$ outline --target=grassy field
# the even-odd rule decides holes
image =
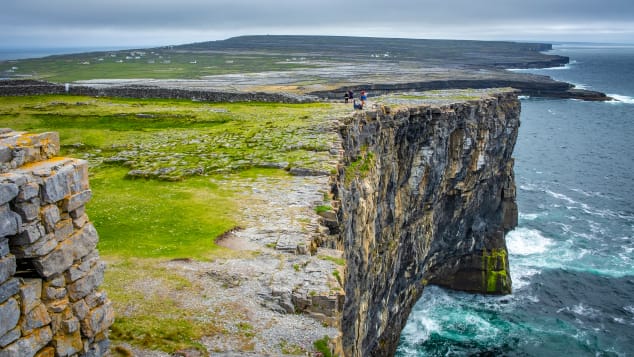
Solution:
[[[211,75],[268,71],[282,71],[300,68],[309,68],[315,65],[299,63],[286,56],[278,55],[255,54],[249,55],[213,53],[198,53],[157,50],[99,52],[69,55],[52,56],[44,58],[0,62],[0,74],[29,76],[55,82],[69,82],[79,80],[100,79],[138,78],[171,79],[175,78],[186,79],[193,79]]]
[[[286,168],[299,167],[320,170],[329,170],[328,153],[334,135],[324,118],[346,108],[323,104],[229,103],[202,103],[183,100],[140,100],[60,96],[0,98],[0,125],[18,130],[37,131],[59,131],[66,154],[88,159],[95,163],[109,163],[135,170],[136,176],[177,180],[194,175],[232,172],[257,167],[281,166]]]
[[[109,265],[104,285],[115,306],[117,317],[111,336],[114,343],[124,342],[145,348],[160,349],[170,353],[183,348],[202,348],[198,341],[201,336],[222,332],[214,314],[179,307],[177,294],[196,294],[199,289],[175,273],[157,267],[158,263],[174,259],[212,260],[231,256],[234,252],[215,245],[215,238],[240,225],[240,203],[234,184],[262,176],[286,176],[288,171],[261,167],[270,162],[286,168],[296,166],[317,169],[325,167],[333,131],[328,129],[327,118],[350,109],[328,104],[310,104],[230,103],[214,104],[185,101],[159,100],[138,100],[61,96],[40,96],[36,97],[0,97],[0,126],[33,132],[59,131],[63,155],[87,159],[90,164],[90,181],[93,197],[86,211],[100,234],[99,251]],[[153,172],[163,170],[164,174],[140,178],[127,174],[132,170]]]

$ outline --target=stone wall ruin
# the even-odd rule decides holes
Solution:
[[[100,259],[97,249],[98,234],[85,212],[85,205],[91,197],[88,181],[88,164],[85,160],[57,157],[60,148],[58,133],[29,134],[0,128],[0,356],[99,356],[106,353],[109,345],[107,333],[114,320],[113,307],[106,294],[98,288],[103,281],[105,265]]]

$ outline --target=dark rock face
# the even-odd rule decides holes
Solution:
[[[384,107],[376,112],[358,113],[341,127],[344,150],[344,167],[340,170],[337,189],[342,202],[339,212],[347,266],[345,290],[346,296],[342,321],[342,345],[346,356],[389,356],[394,354],[401,331],[413,306],[420,297],[425,285],[431,283],[478,293],[503,294],[512,292],[504,234],[517,224],[512,154],[519,127],[520,104],[514,92],[501,92],[481,100],[442,106],[423,106],[394,110]]]

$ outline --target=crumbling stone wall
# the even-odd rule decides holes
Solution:
[[[105,293],[98,288],[103,281],[105,265],[100,259],[96,249],[98,234],[85,213],[85,205],[91,197],[88,181],[88,163],[83,160],[57,157],[59,150],[58,133],[28,134],[0,128],[0,356],[100,356],[106,352],[109,344],[106,332],[114,320],[113,308]]]

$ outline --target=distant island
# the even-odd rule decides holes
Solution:
[[[568,64],[569,58],[543,53],[553,48],[550,44],[485,41],[439,40],[326,36],[238,36],[224,40],[154,48],[58,55],[35,59],[0,61],[0,78],[43,81],[47,83],[1,81],[0,95],[19,94],[22,86],[39,87],[46,93],[60,93],[68,88],[48,84],[54,83],[99,90],[105,95],[141,97],[151,96],[166,97],[160,89],[232,93],[285,93],[316,98],[342,98],[345,90],[368,90],[373,95],[395,92],[446,89],[512,87],[521,90],[522,95],[590,100],[610,100],[605,94],[576,88],[568,83],[555,81],[546,76],[510,72],[506,69],[555,67]],[[93,94],[85,89],[77,94]],[[143,91],[129,89],[143,86]],[[185,97],[192,96],[187,93],[180,93]],[[121,88],[128,89],[124,95]]]

